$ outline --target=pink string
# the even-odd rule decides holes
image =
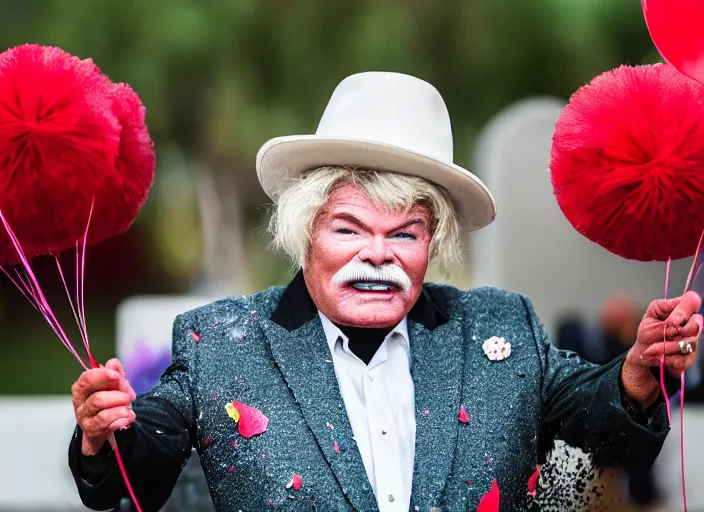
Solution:
[[[87,336],[81,327],[76,308],[74,307],[74,303],[71,297],[58,256],[54,256],[56,262],[58,271],[66,292],[67,297],[75,320],[78,326],[84,346],[87,352],[90,352]]]
[[[668,426],[671,430],[671,406],[669,397],[665,385],[665,358],[666,324],[663,327],[663,353],[660,359],[660,388],[665,401],[668,421]],[[669,283],[671,266],[671,258],[669,258],[667,263],[665,281],[664,299],[667,300],[668,296]]]
[[[685,475],[684,452],[684,406],[685,384],[685,372],[682,372],[680,376],[681,383],[680,396],[680,439],[681,461],[681,470],[682,490],[683,496],[684,512],[687,512],[686,484]]]
[[[37,309],[36,302],[29,294],[29,292],[26,292],[22,287],[10,274],[4,267],[0,266],[0,269],[10,280],[19,290],[35,309]],[[24,284],[19,275],[18,276],[19,280]]]
[[[30,302],[37,309],[41,312],[44,318],[65,347],[69,350],[85,370],[89,369],[69,340],[54,314],[46,299],[17,238],[0,210],[0,219],[18,255],[27,274],[26,282],[17,271],[17,281],[2,267],[1,268],[11,281]],[[58,258],[55,257],[61,278],[63,283],[89,359],[91,368],[98,368],[99,366],[92,354],[89,343],[85,317],[83,286],[85,271],[85,248],[87,240],[87,234],[93,210],[93,199],[79,257],[79,246],[77,242],[76,285],[76,307],[74,307]],[[130,496],[138,512],[142,512],[131,485],[113,432],[107,437],[115,454],[124,481]]]
[[[671,428],[671,407],[670,402],[665,386],[665,368],[664,364],[665,360],[665,356],[663,354],[660,359],[660,385],[663,396],[665,401],[668,421],[668,427]]]
[[[81,270],[80,275],[81,279],[80,296],[80,311],[82,327],[87,336],[87,329],[84,305],[85,304],[84,297],[85,253],[86,255],[87,238],[88,230],[92,217],[94,206],[94,197],[93,197],[86,227],[84,234],[83,241],[81,259]]]
[[[130,482],[127,476],[126,469],[123,462],[117,443],[114,433],[110,433],[108,439],[111,446],[116,456],[116,459],[120,470],[123,476],[124,482],[131,498],[138,512],[142,512],[141,508],[137,500],[134,492]]]
[[[69,342],[68,337],[62,329],[45,297],[23,251],[22,250],[18,240],[11,229],[0,209],[0,220],[5,228],[19,256],[23,266],[27,273],[29,282],[33,285],[33,289],[36,291],[37,305],[41,312],[61,341],[85,369],[88,369],[84,362]]]

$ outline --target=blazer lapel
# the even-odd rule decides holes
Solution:
[[[465,360],[463,336],[458,318],[453,319],[432,330],[428,330],[423,324],[409,321],[412,373],[415,386],[416,420],[416,446],[411,505],[412,510],[427,510],[441,506],[441,497],[452,468],[458,435],[460,402]]]
[[[340,391],[320,318],[316,316],[296,330],[289,331],[268,318],[261,321],[261,325],[270,345],[274,359],[296,400],[310,429],[314,435],[322,452],[335,475],[345,495],[355,509],[362,511],[378,511],[376,500],[367,476],[360,453],[353,438],[353,434]],[[340,450],[339,455],[334,449],[334,442],[338,443]]]

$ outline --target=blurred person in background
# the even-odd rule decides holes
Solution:
[[[618,294],[607,298],[602,305],[600,313],[599,322],[604,344],[604,353],[602,359],[594,362],[605,364],[629,350],[637,338],[638,327],[643,313],[632,299],[622,294]]]
[[[575,352],[588,361],[600,364],[606,364],[625,352],[632,346],[637,336],[638,326],[643,314],[638,308],[634,301],[622,293],[606,298],[600,309],[597,323],[593,325],[585,321],[582,316],[574,312],[565,313],[558,322],[556,343],[559,348]]]
[[[343,79],[330,100],[315,135],[281,137],[265,143],[256,160],[260,183],[276,205],[270,225],[276,243],[301,270],[286,288],[275,287],[250,296],[228,298],[178,316],[173,328],[173,363],[155,388],[137,398],[117,359],[81,375],[72,388],[77,427],[69,448],[69,461],[82,501],[92,509],[108,509],[128,495],[107,438],[114,431],[130,478],[144,511],[158,510],[168,498],[194,446],[198,451],[217,511],[258,510],[475,510],[483,496],[500,498],[502,510],[526,510],[531,504],[527,483],[546,454],[539,451],[540,441],[558,438],[594,454],[600,462],[631,468],[652,464],[668,432],[666,413],[653,370],[663,350],[667,352],[667,374],[672,381],[693,362],[702,325],[700,297],[693,293],[669,300],[653,301],[639,325],[629,351],[605,365],[595,365],[551,345],[527,297],[489,287],[464,291],[423,281],[431,259],[446,266],[459,257],[459,232],[480,229],[493,221],[496,207],[488,190],[474,175],[454,164],[450,119],[442,97],[432,85],[411,76],[392,73],[363,73]]]
[[[632,299],[626,295],[616,294],[606,299],[602,305],[599,317],[599,326],[602,336],[604,352],[602,360],[596,362],[604,364],[620,356],[631,348],[637,336],[639,323],[643,313]],[[647,505],[657,502],[658,496],[652,466],[645,466],[635,467],[628,473],[627,478],[629,495],[634,503],[641,505]]]

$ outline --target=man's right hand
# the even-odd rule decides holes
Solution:
[[[130,407],[131,402],[136,398],[136,394],[126,379],[124,370],[119,360],[112,359],[103,367],[89,370],[84,372],[74,384],[71,389],[76,420],[83,433],[82,446],[82,453],[86,456],[95,455],[101,449],[111,432],[128,427],[135,419],[135,413]]]

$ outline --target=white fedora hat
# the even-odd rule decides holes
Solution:
[[[275,203],[283,191],[296,179],[308,170],[325,166],[352,166],[416,176],[441,186],[447,190],[452,197],[463,227],[470,230],[477,230],[490,224],[495,219],[496,211],[494,199],[484,184],[475,175],[453,163],[453,140],[450,119],[446,106],[439,92],[429,83],[409,75],[387,72],[366,72],[347,77],[336,88],[326,108],[315,135],[300,135],[277,137],[264,144],[257,154],[256,166],[259,182],[266,193]]]

